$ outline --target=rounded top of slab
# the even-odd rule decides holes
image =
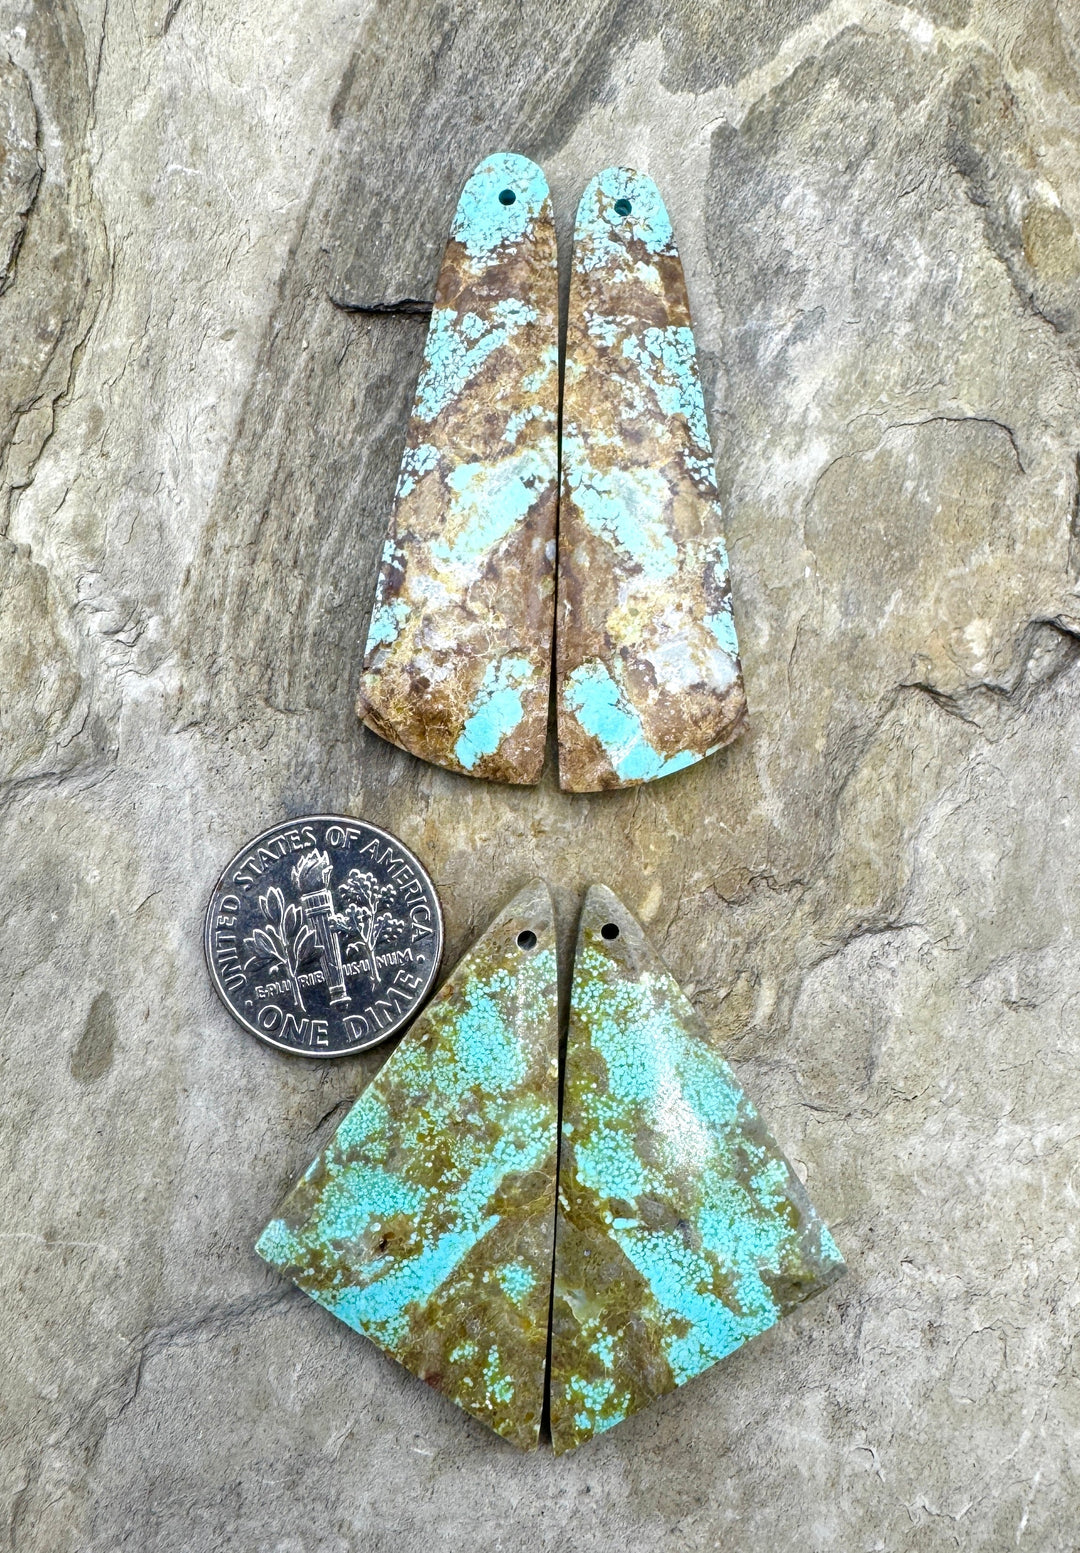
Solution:
[[[639,243],[650,253],[675,252],[672,226],[661,195],[652,179],[632,168],[615,166],[604,169],[591,180],[581,197],[575,224],[575,260],[584,255],[587,268],[589,248],[596,247],[601,256],[632,241]]]
[[[616,978],[636,981],[647,975],[655,982],[661,980],[666,983],[668,996],[678,1004],[680,1022],[684,1029],[708,1041],[707,1027],[634,915],[611,889],[595,883],[587,889],[580,919],[575,960],[586,950],[603,955]]]
[[[531,929],[540,937],[554,930],[554,914],[551,896],[546,882],[541,879],[533,879],[512,898],[499,914],[492,926],[507,921],[521,921],[525,929]]]
[[[579,925],[578,951],[586,946],[601,952],[636,975],[642,970],[661,966],[659,959],[634,915],[611,889],[595,883],[586,892]]]
[[[527,158],[510,152],[496,152],[480,162],[462,189],[452,227],[451,237],[462,244],[471,258],[480,258],[509,243],[517,243],[525,238],[531,225],[539,218],[552,219],[548,184],[542,169]]]
[[[523,958],[531,960],[538,955],[550,955],[553,977],[555,962],[555,923],[552,899],[547,885],[543,880],[534,879],[516,894],[496,916],[469,954],[475,954],[481,947],[506,957],[508,965],[513,969]]]

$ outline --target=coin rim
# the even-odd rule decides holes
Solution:
[[[334,814],[304,814],[277,822],[251,838],[235,853],[221,871],[211,890],[204,915],[203,932],[204,959],[213,985],[223,1007],[242,1028],[264,1044],[288,1055],[318,1061],[332,1060],[368,1051],[388,1040],[419,1014],[427,1003],[442,963],[444,948],[444,922],[440,898],[430,872],[412,850],[394,834],[360,817]],[[320,823],[359,824],[401,850],[416,866],[429,885],[434,904],[438,933],[438,950],[427,982],[416,1004],[374,1040],[330,1052],[305,1051],[277,1041],[238,1013],[225,992],[213,961],[210,942],[212,909],[230,871],[242,856],[269,836],[287,827],[313,822]]]

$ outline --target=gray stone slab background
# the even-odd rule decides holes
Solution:
[[[0,666],[3,1547],[22,1553],[184,1550],[545,1553],[1071,1550],[1080,1546],[1077,1355],[1080,1114],[1080,522],[1080,12],[1064,0],[769,0],[468,0],[0,0],[0,444],[4,484]],[[251,832],[305,810],[357,812],[397,832],[428,861],[444,900],[451,959],[532,873],[552,881],[566,941],[584,883],[609,882],[639,911],[796,1163],[850,1260],[845,1284],[689,1387],[568,1459],[518,1456],[270,1274],[251,1251],[260,1226],[385,1054],[319,1067],[259,1048],[215,1004],[200,958],[199,919],[217,868]],[[458,187],[480,156],[502,147],[531,154],[549,171],[565,246],[580,188],[609,161],[640,165],[665,191],[686,263],[728,525],[753,731],[729,752],[653,787],[595,798],[489,788],[424,767],[359,729],[351,711],[370,590],[425,333],[422,317],[352,313],[340,305],[430,296]]]

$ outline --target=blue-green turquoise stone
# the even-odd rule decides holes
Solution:
[[[557,241],[548,187],[541,168],[524,156],[498,151],[480,162],[461,192],[444,257],[368,628],[359,713],[376,733],[426,760],[487,780],[534,784],[541,775],[546,741],[554,603],[555,522],[557,505],[558,343]]]
[[[608,167],[582,193],[575,226],[566,342],[562,422],[558,558],[557,687],[560,786],[570,791],[591,791],[652,781],[683,770],[733,740],[743,728],[746,709],[719,499],[684,275],[667,209],[653,180],[629,167]]]
[[[563,1099],[551,1362],[551,1432],[556,1453],[569,1450],[707,1369],[839,1277],[844,1269],[837,1245],[727,1063],[720,1057],[679,986],[656,956],[635,919],[610,891],[596,886],[586,896],[574,968]]]
[[[546,887],[537,881],[518,895],[458,965],[263,1232],[256,1250],[322,1305],[392,1355],[422,1379],[518,1447],[535,1448],[543,1405],[552,1258],[557,1152],[558,1067],[556,954],[551,901]]]

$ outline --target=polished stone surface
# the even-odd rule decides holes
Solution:
[[[524,157],[498,152],[482,161],[461,192],[441,272],[370,618],[358,708],[367,725],[388,740],[434,763],[476,776],[513,783],[536,783],[543,767],[550,671],[556,506],[558,381],[556,239],[548,186],[540,168]]]
[[[841,1276],[842,1256],[794,1172],[679,987],[655,954],[633,916],[609,889],[594,885],[585,898],[575,959],[563,1097],[551,1363],[551,1434],[557,1454],[572,1449],[709,1368]]]
[[[537,1443],[544,1393],[554,1213],[558,1089],[554,923],[547,888],[536,882],[517,895],[453,972],[263,1232],[256,1249],[334,1315],[378,1344],[422,1379],[517,1446],[528,1449]]]
[[[559,782],[566,790],[585,791],[633,785],[675,773],[732,741],[743,728],[746,708],[714,465],[683,270],[667,211],[654,181],[631,169],[611,167],[594,177],[581,197],[575,227],[564,379],[557,639]]]

